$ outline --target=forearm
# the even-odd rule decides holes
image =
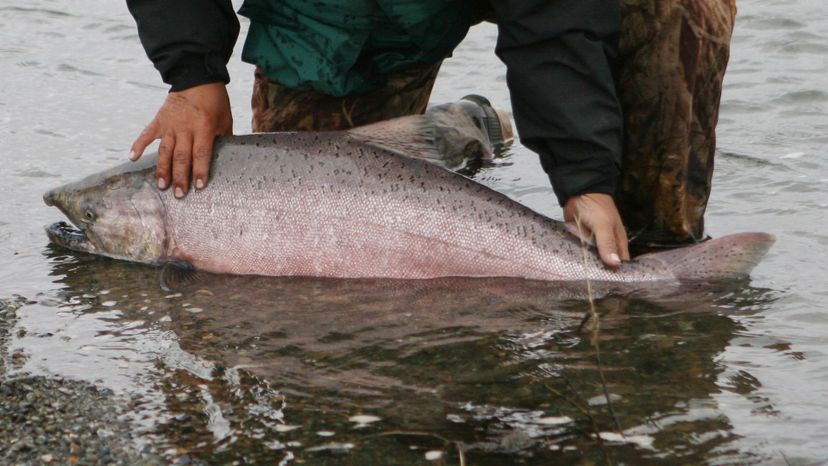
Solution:
[[[210,82],[230,82],[226,66],[239,33],[239,24],[230,0],[127,0],[127,5],[137,24],[140,38],[147,55],[161,74],[163,81],[171,85],[171,91],[178,91]]]
[[[562,205],[573,195],[594,192],[610,194],[614,192],[620,168],[622,144],[622,117],[611,70],[611,60],[616,50],[621,20],[618,2],[602,0],[506,0],[493,2],[498,18],[499,36],[496,52],[508,67],[507,76],[517,128],[524,145],[537,152]]]

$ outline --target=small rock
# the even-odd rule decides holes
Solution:
[[[294,425],[279,424],[275,426],[276,433],[277,432],[282,433],[284,432],[288,432],[299,428],[302,426]]]
[[[355,428],[363,428],[368,426],[369,424],[377,422],[381,420],[379,417],[370,415],[353,415],[348,420],[356,424]]]
[[[429,461],[435,461],[443,457],[443,451],[437,450],[432,450],[425,453],[425,459]]]
[[[589,406],[602,406],[607,404],[607,398],[603,395],[599,395],[589,399],[587,402]],[[623,398],[619,395],[615,394],[609,394],[609,398],[611,402],[615,402],[620,400]]]
[[[538,418],[535,422],[542,425],[558,425],[565,424],[569,423],[573,421],[571,417],[565,416],[550,416],[546,417]]]
[[[342,454],[347,453],[354,447],[354,443],[345,443],[333,442],[306,449],[306,451],[311,452],[325,452]]]

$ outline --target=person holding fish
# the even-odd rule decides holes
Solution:
[[[690,244],[705,240],[703,216],[710,191],[719,101],[735,13],[734,0],[665,0],[656,6],[642,0],[473,0],[318,0],[245,0],[239,12],[251,21],[241,59],[257,66],[253,95],[253,131],[337,130],[424,112],[441,63],[462,40],[470,26],[484,19],[498,23],[497,55],[505,62],[514,115],[522,143],[537,153],[569,222],[577,221],[595,241],[602,262],[613,269],[631,257],[629,251]],[[145,49],[171,90],[156,116],[133,143],[130,158],[136,161],[152,141],[161,139],[156,170],[159,189],[172,189],[178,199],[186,196],[192,182],[196,190],[207,187],[214,136],[232,134],[232,116],[226,86],[230,79],[226,67],[240,28],[230,0],[177,0],[174,5],[162,0],[127,0]]]

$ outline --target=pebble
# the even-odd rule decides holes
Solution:
[[[429,461],[435,461],[443,457],[443,452],[438,450],[432,450],[425,453],[425,459]]]
[[[558,425],[565,424],[569,423],[573,421],[571,417],[565,416],[550,416],[546,417],[538,418],[535,422],[542,425]]]
[[[342,454],[347,453],[356,446],[352,443],[345,443],[333,442],[309,448],[307,448],[306,451],[311,452],[322,452],[337,453]]]
[[[348,420],[356,424],[355,428],[362,428],[366,427],[370,424],[382,420],[379,417],[370,415],[353,415]]]
[[[295,425],[277,424],[275,427],[276,432],[282,433],[284,432],[288,432],[299,428],[302,426]]]
[[[602,406],[607,404],[607,398],[603,395],[599,395],[589,399],[586,403],[590,406]],[[615,402],[620,400],[623,398],[619,395],[615,394],[609,394],[609,398],[611,402]]]

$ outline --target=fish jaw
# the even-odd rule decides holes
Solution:
[[[84,231],[65,222],[61,221],[45,226],[46,233],[50,241],[59,246],[73,251],[94,254],[100,254],[99,250],[89,238]]]

